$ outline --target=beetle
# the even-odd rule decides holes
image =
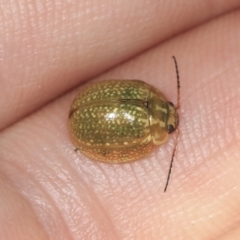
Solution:
[[[177,76],[178,102],[177,107],[167,100],[165,96],[157,89],[151,85],[140,80],[106,80],[95,83],[87,87],[77,95],[72,104],[69,112],[68,125],[70,136],[78,151],[95,160],[110,163],[121,163],[136,160],[150,154],[153,150],[154,146],[162,144],[168,140],[168,135],[177,130],[179,122],[179,117],[176,109],[179,107],[180,85],[177,63],[175,57],[173,57],[175,64]],[[177,141],[174,148],[165,191],[166,191],[171,172],[173,159],[175,154]]]

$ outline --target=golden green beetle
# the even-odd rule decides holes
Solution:
[[[78,94],[71,106],[69,117],[69,131],[72,140],[77,149],[87,156],[93,159],[109,163],[118,163],[127,162],[141,158],[151,153],[155,145],[161,145],[168,139],[168,135],[176,130],[178,126],[179,120],[178,114],[175,107],[171,102],[167,101],[164,95],[154,87],[140,80],[105,80],[91,85]],[[180,88],[179,79],[177,69],[178,89]]]
[[[154,145],[161,145],[167,140],[168,134],[173,132],[178,125],[178,115],[172,103],[167,101],[163,94],[151,85],[139,80],[105,80],[91,85],[84,90],[77,96],[72,104],[69,116],[69,125],[70,135],[76,147],[83,153],[91,158],[100,161],[117,163],[122,162],[127,162],[141,158],[152,152]]]

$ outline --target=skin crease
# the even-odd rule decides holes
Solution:
[[[240,133],[239,129],[240,117],[240,69],[240,33],[239,24],[240,20],[239,1],[235,0],[225,1],[176,1],[171,5],[166,1],[124,1],[118,2],[96,1],[81,2],[75,1],[5,1],[1,4],[0,39],[0,122],[1,126],[0,141],[0,239],[20,240],[25,239],[162,239],[220,239],[229,240],[240,238],[239,230],[240,190],[239,178],[240,170]],[[159,88],[166,96],[169,101],[176,102],[176,75],[172,55],[176,56],[178,62],[181,82],[180,135],[174,165],[167,193],[163,193],[175,137],[171,135],[168,142],[155,150],[150,156],[136,162],[112,165],[93,161],[76,152],[67,132],[67,118],[71,102],[84,85],[96,80],[120,78],[133,78],[143,80]]]

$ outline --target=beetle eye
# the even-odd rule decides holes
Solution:
[[[173,106],[175,105],[171,102],[167,102],[169,103],[169,105]]]
[[[174,126],[172,125],[168,125],[168,133],[170,134],[174,132],[175,130]]]

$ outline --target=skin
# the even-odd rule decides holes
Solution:
[[[19,240],[24,239],[199,239],[214,239],[229,240],[240,238],[239,228],[240,190],[239,176],[240,172],[240,134],[239,130],[240,116],[240,83],[239,78],[240,52],[240,20],[239,1],[210,0],[190,2],[186,0],[177,2],[163,1],[90,1],[86,2],[78,1],[6,1],[0,0],[0,82],[0,128],[0,233],[1,239]],[[171,135],[168,142],[155,150],[150,156],[136,162],[112,165],[93,161],[75,151],[67,132],[67,118],[70,105],[76,94],[86,85],[93,81],[111,78],[130,78],[141,79],[159,88],[171,102],[176,102],[176,77],[172,55],[176,56],[179,67],[181,83],[180,133],[176,155],[169,186],[167,192],[163,193],[174,143],[175,135]]]

